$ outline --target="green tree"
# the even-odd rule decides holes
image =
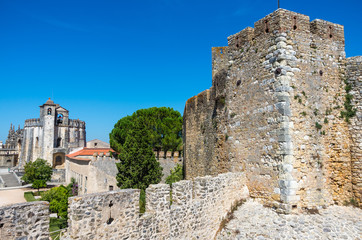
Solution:
[[[157,152],[157,159],[159,156],[159,152],[162,150],[166,151],[170,150],[174,152],[182,150],[182,122],[183,120],[180,113],[171,108],[163,107],[158,108],[155,107],[151,108],[138,110],[130,116],[125,117],[121,119],[115,124],[114,128],[110,134],[110,145],[115,151],[120,153],[128,135],[129,135],[134,122],[143,121],[143,126],[147,132],[152,149]]]
[[[144,190],[151,184],[155,184],[159,183],[162,177],[162,169],[153,152],[150,140],[150,136],[149,132],[145,126],[145,119],[141,118],[137,121],[133,122],[124,143],[121,148],[119,156],[120,162],[117,163],[118,173],[116,177],[119,187],[123,189],[128,188],[135,188]]]
[[[52,171],[52,167],[50,165],[46,160],[38,158],[33,162],[29,162],[25,164],[24,169],[25,173],[23,177],[22,176],[22,180],[28,183],[32,183],[32,187],[38,189],[42,187],[46,187],[46,182],[51,180]]]
[[[182,165],[178,164],[177,165],[173,170],[170,170],[170,174],[171,173],[166,179],[166,183],[171,185],[173,183],[177,182],[181,180],[183,180],[184,176],[183,173],[183,169]]]
[[[45,180],[36,179],[32,184],[32,187],[37,189],[38,191],[39,194],[39,189],[41,188],[45,188],[47,185]]]

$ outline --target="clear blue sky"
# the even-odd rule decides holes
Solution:
[[[0,0],[0,140],[6,140],[10,123],[23,126],[25,119],[39,117],[39,105],[43,104],[49,97],[70,111],[70,117],[87,121],[87,141],[96,138],[107,141],[109,133],[118,119],[131,114],[137,109],[155,106],[169,106],[183,113],[184,105],[187,99],[210,87],[211,83],[211,46],[227,46],[227,36],[238,32],[276,9],[278,0],[258,0],[249,1],[147,0],[131,1],[89,0]],[[346,51],[347,56],[362,55],[361,32],[362,0],[335,1],[331,0],[307,0],[303,1],[281,0],[281,7],[311,16],[311,20],[318,18],[345,25]]]

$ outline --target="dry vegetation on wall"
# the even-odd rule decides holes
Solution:
[[[217,235],[221,232],[222,229],[225,229],[225,227],[233,218],[234,220],[234,213],[242,204],[246,202],[245,198],[240,200],[238,200],[233,203],[230,210],[228,211],[227,215],[223,218],[217,231],[216,232],[215,237],[214,235],[214,240],[216,240]]]

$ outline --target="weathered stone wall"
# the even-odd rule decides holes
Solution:
[[[165,159],[161,158],[157,160],[162,168],[162,173],[163,175],[160,183],[165,183],[167,177],[171,174],[171,170],[174,170],[177,165],[179,165],[183,166],[183,158],[167,158]]]
[[[283,11],[280,10],[255,23],[255,28],[248,28],[228,38],[229,46],[221,48],[212,48],[213,58],[213,83],[210,89],[187,101],[184,114],[185,148],[185,161],[186,177],[191,178],[208,174],[214,175],[220,172],[235,171],[245,171],[248,179],[248,185],[252,196],[270,199],[280,199],[279,178],[279,170],[285,155],[290,155],[290,145],[286,140],[291,141],[285,137],[289,124],[290,108],[288,91],[290,88],[283,78],[287,75],[285,70],[276,76],[272,63],[276,58],[273,53],[277,54],[276,39],[282,37],[278,30],[281,28],[281,18]],[[278,49],[284,46],[279,44]]]
[[[1,207],[0,208],[0,239],[5,239],[9,240],[16,239],[41,240],[49,240],[49,204],[46,202],[32,202],[30,203],[23,203]]]
[[[91,157],[91,160],[83,160],[67,159],[65,165],[66,177],[66,182],[67,184],[71,182],[71,178],[74,178],[78,184],[79,188],[79,194],[93,193],[100,192],[108,191],[111,189],[115,190],[119,188],[117,186],[116,175],[118,172],[116,165],[117,160],[112,157],[108,153],[104,156],[102,152],[99,156],[95,155]]]
[[[352,175],[353,191],[355,199],[362,205],[362,55],[357,57],[352,57],[347,59],[347,80],[349,84],[351,84],[352,89],[351,89],[350,93],[353,97],[351,102],[356,112],[356,116],[350,119],[350,123],[349,125],[352,141],[351,154],[352,152]]]
[[[89,172],[89,161],[79,160],[69,160],[67,159],[65,163],[66,177],[66,183],[68,184],[70,183],[72,178],[74,178],[78,185],[78,188],[79,194],[89,193],[87,187],[87,182],[88,178],[86,181],[85,177],[87,177]]]
[[[293,89],[291,96],[291,106],[292,110],[291,121],[293,125],[292,131],[294,171],[293,176],[298,185],[295,186],[296,195],[300,197],[299,206],[304,207],[324,206],[334,203],[342,203],[351,197],[350,142],[347,123],[339,117],[343,105],[345,92],[343,79],[345,54],[344,49],[344,33],[343,26],[318,19],[311,22],[296,23],[296,29],[288,34],[286,43],[295,49],[296,65],[299,69],[291,79],[290,85]],[[309,27],[301,29],[305,25]]]
[[[69,198],[69,226],[67,235],[68,239],[89,239],[97,236],[97,239],[199,239],[212,239],[215,235],[221,222],[234,203],[248,196],[248,191],[245,185],[245,175],[241,173],[228,173],[213,177],[207,177],[197,178],[193,181],[187,180],[172,184],[172,193],[169,185],[163,184],[151,185],[146,191],[146,213],[139,217],[139,190],[126,189],[96,194],[90,194],[79,197]],[[169,200],[172,195],[172,206]]]
[[[16,165],[18,162],[18,151],[13,149],[8,149],[0,148],[0,167],[10,168],[16,166]]]
[[[120,161],[112,157],[107,152],[106,156],[100,156],[94,157],[90,163],[89,172],[88,177],[89,181],[88,185],[89,193],[96,192],[100,192],[119,189],[117,185],[116,174],[117,176],[118,171],[116,166],[116,162]]]
[[[253,24],[254,28],[249,27],[234,35],[228,37],[228,47],[212,48],[212,87],[187,101],[184,113],[184,145],[186,178],[190,179],[197,176],[212,175],[229,171],[245,171],[251,196],[263,198],[266,203],[276,205],[290,211],[292,207],[309,208],[337,203],[342,203],[352,197],[351,156],[350,152],[351,142],[347,124],[340,116],[346,93],[344,89],[345,59],[343,26],[320,20],[308,21],[310,17],[283,9],[279,9]]]
[[[53,173],[52,175],[51,182],[56,183],[64,183],[66,179],[66,174],[65,169],[53,169]]]
[[[110,148],[110,144],[107,142],[106,142],[96,139],[89,141],[86,143],[86,147],[89,148]]]

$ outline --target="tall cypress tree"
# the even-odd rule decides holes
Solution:
[[[128,188],[136,188],[144,190],[151,184],[155,184],[160,182],[162,175],[162,169],[159,163],[156,159],[151,146],[150,134],[145,125],[146,120],[141,117],[134,121],[132,123],[124,143],[121,147],[119,157],[120,161],[117,165],[118,171],[117,178],[118,186],[123,189]]]

